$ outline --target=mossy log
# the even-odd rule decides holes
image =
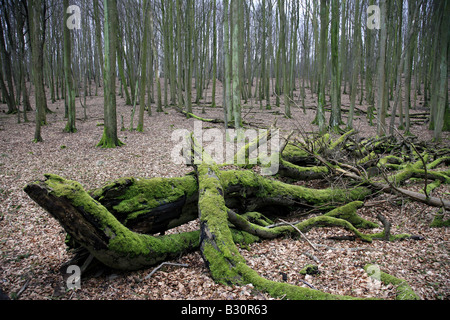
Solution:
[[[140,179],[132,177],[127,177],[116,180],[97,190],[90,192],[91,196],[100,203],[113,215],[128,228],[135,232],[147,234],[153,234],[160,233],[184,224],[197,218],[198,186],[196,177],[192,175],[188,175],[180,178],[171,178],[163,179],[159,178],[147,179]]]
[[[449,184],[449,171],[435,171],[436,166],[447,162],[447,157],[441,157],[428,164],[429,157],[425,154],[410,164],[403,162],[404,158],[389,153],[386,159],[378,154],[383,142],[392,143],[388,139],[370,140],[364,144],[365,152],[357,152],[359,158],[353,158],[355,153],[348,143],[355,132],[348,132],[334,142],[327,134],[311,143],[287,143],[280,153],[280,166],[279,175],[296,180],[314,180],[351,179],[340,187],[321,189],[313,189],[280,181],[274,177],[261,176],[254,170],[226,170],[217,164],[200,148],[193,148],[192,153],[202,152],[203,163],[194,165],[194,172],[183,177],[143,179],[128,177],[116,180],[96,190],[87,191],[77,182],[67,180],[55,175],[45,175],[46,180],[30,183],[24,191],[36,202],[58,220],[75,244],[102,264],[115,269],[132,270],[147,268],[194,250],[199,250],[215,281],[225,284],[244,284],[251,283],[259,290],[267,292],[275,297],[283,296],[288,299],[351,299],[314,290],[266,280],[249,267],[235,245],[241,243],[246,244],[262,240],[305,233],[316,227],[333,227],[345,229],[361,240],[367,242],[382,240],[393,241],[410,237],[410,235],[391,235],[386,222],[382,220],[385,231],[373,234],[360,230],[380,227],[376,223],[363,219],[357,215],[357,210],[362,207],[366,198],[377,191],[400,193],[418,201],[445,208],[450,208],[448,201],[401,189],[397,187],[411,178],[422,178]],[[396,165],[401,168],[383,183],[361,174],[358,168],[349,165],[368,155],[375,159],[375,166],[382,170],[389,164]],[[272,220],[300,211],[308,211],[312,208],[324,214],[289,225],[272,225]],[[200,228],[190,232],[164,234],[167,231],[198,219]],[[251,142],[241,150],[245,157],[249,157],[252,146]],[[346,165],[335,159],[352,159]]]
[[[240,253],[233,240],[228,224],[228,217],[230,212],[225,203],[223,188],[219,178],[220,174],[216,165],[201,164],[198,168],[199,186],[199,212],[201,224],[201,242],[200,247],[203,258],[210,271],[213,278],[216,282],[231,285],[241,285],[250,283],[254,285],[257,289],[268,293],[275,297],[279,297],[283,296],[288,299],[296,300],[305,299],[325,299],[329,300],[334,299],[350,299],[352,297],[338,296],[310,289],[272,281],[265,279],[247,265],[245,260]],[[236,226],[240,226],[235,220],[231,220]]]
[[[46,180],[30,184],[25,188],[25,192],[42,207],[48,211],[62,226],[71,237],[89,251],[94,257],[105,265],[115,269],[130,270],[142,269],[179,256],[180,252],[189,252],[198,247],[199,231],[156,237],[134,232],[127,228],[121,223],[102,205],[88,194],[79,183],[63,179],[54,175],[46,175]]]
[[[367,264],[364,268],[368,275],[376,280],[381,281],[384,285],[392,284],[396,289],[396,300],[421,300],[419,296],[415,293],[406,281],[404,280],[388,274],[380,270],[378,266],[371,264]]]

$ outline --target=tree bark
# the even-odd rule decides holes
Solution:
[[[96,147],[109,148],[115,148],[124,144],[118,139],[117,130],[116,99],[116,63],[117,41],[117,25],[118,21],[117,0],[104,0],[105,22],[105,45],[104,78],[104,130],[103,135]]]
[[[76,126],[75,93],[75,90],[73,80],[72,66],[71,43],[71,37],[69,28],[65,25],[70,13],[65,12],[69,6],[69,0],[64,0],[63,5],[65,11],[64,18],[62,25],[63,26],[64,46],[64,71],[66,87],[66,96],[68,108],[68,120],[64,131],[70,133],[74,133],[77,131]]]

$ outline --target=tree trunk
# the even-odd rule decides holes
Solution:
[[[450,127],[450,124],[447,123],[450,118],[450,112],[448,98],[448,52],[450,32],[450,20],[447,15],[450,11],[450,6],[448,2],[441,3],[443,15],[440,30],[441,37],[440,38],[440,44],[439,53],[437,56],[436,62],[439,66],[439,80],[436,86],[437,90],[436,91],[438,96],[437,103],[436,121],[434,129],[434,139],[438,141],[441,137],[442,130],[445,124],[447,131]]]
[[[211,107],[214,108],[216,107],[216,93],[217,71],[217,20],[216,22],[217,16],[217,7],[216,0],[213,0],[213,18],[212,16],[213,22],[213,49],[212,56],[213,62],[212,89],[212,103]]]
[[[6,98],[8,109],[8,114],[11,114],[17,112],[16,102],[15,99],[14,86],[11,67],[12,63],[11,56],[11,50],[7,50],[7,47],[5,41],[3,29],[3,24],[0,14],[0,59],[3,60],[3,63],[0,62],[0,66],[3,64],[5,72],[4,77],[6,77],[6,81],[8,88],[6,91],[6,86],[2,82],[2,88]],[[3,74],[3,67],[1,70]],[[15,44],[10,44],[13,46]]]
[[[114,148],[124,144],[118,139],[117,130],[116,99],[116,63],[117,41],[117,35],[116,31],[118,19],[117,0],[104,0],[105,30],[105,39],[104,84],[104,130],[103,135],[96,147],[109,148]]]
[[[241,75],[239,54],[241,50],[239,43],[239,37],[243,30],[240,30],[241,23],[239,22],[240,0],[232,0],[232,20],[233,22],[231,26],[232,28],[232,61],[231,65],[232,79],[232,85],[231,90],[233,105],[233,110],[235,130],[242,127],[241,111]]]
[[[71,45],[71,37],[69,28],[66,26],[66,22],[71,14],[66,12],[62,24],[63,28],[64,44],[64,71],[66,87],[66,96],[68,108],[68,120],[64,131],[70,133],[74,133],[77,131],[76,126],[75,93],[73,78],[72,68]],[[69,0],[64,0],[63,5],[65,11],[69,6]]]
[[[381,8],[381,25],[380,48],[380,55],[378,69],[378,89],[377,126],[377,135],[382,136],[386,134],[386,121],[385,123],[387,108],[385,94],[387,89],[386,82],[386,54],[387,36],[387,32],[386,5],[386,0],[381,0],[380,6]]]
[[[47,105],[45,93],[43,65],[44,63],[43,56],[44,36],[45,30],[43,26],[45,25],[44,18],[45,20],[46,5],[37,0],[30,0],[28,9],[30,25],[30,34],[32,57],[33,72],[32,72],[35,89],[36,117],[35,123],[36,122],[34,142],[42,142],[43,140],[41,134],[41,125],[46,124],[46,115]]]
[[[144,132],[144,113],[146,104],[145,101],[146,93],[147,85],[146,87],[147,71],[147,65],[148,47],[147,43],[148,35],[148,26],[149,22],[148,22],[150,11],[150,1],[144,1],[143,8],[144,22],[143,27],[144,31],[143,36],[141,47],[140,66],[140,84],[139,113],[137,132]],[[149,111],[152,106],[148,105]],[[147,93],[150,95],[150,92]]]
[[[339,52],[339,0],[332,0],[332,9],[331,32],[331,66],[332,70],[331,99],[331,105],[330,128],[334,130],[337,130],[342,122],[341,113],[341,108],[340,89],[341,91]],[[359,46],[358,42],[355,42],[354,45]],[[359,3],[355,5],[359,7]],[[355,29],[359,27],[356,25]],[[358,69],[357,64],[356,65],[356,69]],[[356,59],[359,59],[358,55]]]
[[[317,109],[316,118],[314,123],[319,126],[319,131],[322,135],[326,131],[325,118],[325,113],[324,109],[325,105],[325,101],[326,73],[327,48],[328,38],[328,17],[329,13],[327,0],[321,0],[320,5],[320,22],[321,27],[320,32],[320,56],[318,65],[319,67],[319,76],[320,74],[318,93],[318,104]]]
[[[348,117],[347,126],[348,130],[353,128],[353,123],[354,113],[356,98],[357,87],[358,75],[360,64],[361,56],[360,33],[361,16],[360,11],[360,3],[356,1],[355,15],[356,21],[356,25],[353,36],[353,53],[354,61],[353,65],[351,85],[350,100],[350,109]]]

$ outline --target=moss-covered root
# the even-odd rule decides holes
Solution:
[[[364,200],[372,191],[368,188],[362,187],[358,187],[346,189],[312,189],[297,185],[293,185],[262,177],[250,170],[240,171],[227,170],[220,172],[220,180],[227,197],[227,198],[238,197],[242,195],[246,195],[246,210],[251,211],[263,212],[267,206],[276,206],[290,210],[297,210],[301,205],[314,206],[321,206],[325,209],[328,205],[332,210],[339,204]]]
[[[319,299],[338,299],[351,298],[336,296],[306,288],[299,287],[288,284],[275,282],[265,279],[257,274],[257,272],[247,266],[245,260],[239,252],[232,238],[230,230],[228,226],[228,210],[225,205],[225,201],[223,195],[223,190],[219,179],[217,166],[213,164],[208,165],[204,163],[198,167],[199,193],[199,210],[201,225],[201,240],[200,247],[203,259],[209,269],[214,280],[219,283],[230,285],[231,284],[240,285],[251,283],[258,289],[268,293],[274,297],[278,298],[283,297],[294,300]],[[330,220],[335,218],[328,217]]]
[[[337,208],[325,214],[327,216],[338,218],[345,220],[349,222],[356,228],[368,229],[375,228],[379,227],[379,225],[373,222],[364,219],[357,215],[356,211],[364,205],[364,203],[360,201],[355,201],[350,203],[343,206]]]
[[[358,299],[350,296],[343,296],[330,294],[325,292],[297,286],[285,283],[282,283],[269,280],[262,277],[254,270],[249,267],[246,264],[242,263],[236,266],[236,268],[242,276],[244,281],[247,283],[251,283],[256,289],[270,294],[274,298],[290,300],[355,300]]]
[[[398,300],[421,300],[419,296],[416,294],[405,280],[397,278],[382,271],[381,271],[377,265],[368,264],[364,268],[368,275],[377,280],[380,281],[386,285],[391,284],[395,286],[397,291],[396,298]]]
[[[26,193],[35,201],[57,219],[70,236],[89,251],[99,261],[112,268],[124,270],[135,270],[145,268],[170,259],[177,258],[181,254],[198,248],[200,233],[197,231],[158,237],[140,234],[131,231],[122,224],[103,206],[89,195],[78,182],[70,181],[55,175],[46,175],[46,180],[29,184],[25,189]]]
[[[229,284],[238,284],[242,282],[242,279],[235,267],[239,263],[245,263],[244,259],[239,253],[237,248],[233,240],[228,224],[227,210],[221,184],[218,175],[218,167],[214,164],[209,165],[205,162],[198,166],[197,170],[199,186],[199,198],[198,207],[201,227],[200,248],[202,256],[214,280],[220,283]]]
[[[238,229],[261,238],[264,239],[274,239],[285,235],[296,234],[297,230],[291,225],[280,226],[273,228],[268,228],[251,223],[231,210],[228,210],[228,216],[231,223]],[[371,237],[362,233],[358,230],[349,222],[345,220],[325,215],[308,219],[295,225],[296,228],[303,232],[307,232],[315,227],[335,227],[342,228],[352,233],[363,241],[368,242],[372,241]]]
[[[441,208],[435,215],[435,216],[431,224],[430,223],[430,227],[435,228],[446,227],[450,227],[450,219],[444,220],[444,215],[443,208]]]
[[[310,166],[306,167],[298,166],[287,161],[283,159],[280,159],[279,173],[281,176],[288,177],[293,179],[305,181],[317,179],[322,179],[326,177],[329,173],[328,167],[324,166]]]

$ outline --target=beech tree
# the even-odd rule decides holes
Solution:
[[[66,89],[66,102],[68,106],[68,119],[67,124],[64,131],[71,133],[77,132],[76,125],[75,95],[75,90],[73,82],[73,76],[71,64],[72,64],[71,55],[71,38],[70,31],[66,23],[71,13],[67,12],[69,5],[69,0],[64,0],[63,4],[66,11],[64,17],[63,23],[62,24],[63,28],[64,40],[64,70]]]
[[[331,66],[332,70],[331,85],[331,113],[329,123],[330,128],[335,130],[342,123],[341,112],[341,78],[341,74],[339,56],[339,24],[340,20],[339,7],[339,0],[332,0],[331,3],[332,18],[331,21]],[[356,30],[358,26],[357,22],[355,28]]]
[[[105,40],[104,78],[104,131],[101,139],[97,146],[104,148],[114,148],[124,144],[118,139],[117,130],[116,99],[116,61],[117,39],[117,25],[118,19],[117,0],[104,0],[104,8]]]
[[[36,120],[35,119],[36,126],[34,138],[33,142],[42,142],[43,140],[41,134],[41,126],[46,124],[47,100],[44,85],[44,61],[43,57],[44,55],[45,33],[45,17],[47,10],[47,4],[45,1],[29,0],[28,4],[29,24],[33,69],[32,73],[33,77],[33,83],[35,88]]]

